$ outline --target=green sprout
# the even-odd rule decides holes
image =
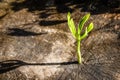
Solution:
[[[87,37],[89,32],[93,29],[94,26],[93,23],[90,23],[88,27],[86,27],[85,31],[82,35],[81,33],[84,25],[87,20],[89,19],[90,15],[91,14],[87,14],[80,20],[77,30],[76,29],[73,19],[71,17],[70,12],[68,12],[67,19],[69,28],[74,38],[76,39],[77,43],[77,51],[78,63],[81,64],[82,62],[82,60],[80,48],[81,40],[82,40],[86,37]]]

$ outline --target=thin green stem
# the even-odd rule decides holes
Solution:
[[[77,41],[77,51],[78,63],[81,64],[82,62],[81,55],[80,46],[80,42],[82,41],[78,40]]]

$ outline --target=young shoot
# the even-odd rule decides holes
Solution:
[[[86,23],[90,16],[90,14],[86,14],[80,21],[78,26],[76,30],[76,28],[73,20],[71,17],[70,13],[69,11],[67,16],[68,26],[74,38],[76,39],[77,43],[77,51],[78,63],[81,64],[82,62],[81,51],[80,50],[81,40],[82,40],[87,37],[89,32],[91,32],[91,30],[92,30],[94,26],[92,22],[88,25],[89,26],[85,28],[85,32],[82,34],[81,34],[84,24]]]

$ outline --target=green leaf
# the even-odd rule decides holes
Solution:
[[[91,14],[86,14],[80,21],[78,27],[78,34],[80,34],[83,27],[86,21],[89,19],[90,15]]]
[[[74,37],[75,39],[76,37],[76,30],[75,25],[73,19],[71,19],[71,16],[69,12],[68,13],[67,17],[68,21],[68,25],[71,32]]]
[[[90,23],[88,27],[87,28],[87,32],[89,33],[94,27],[93,23]]]
[[[68,23],[70,20],[70,16],[71,16],[69,11],[67,17]]]
[[[85,38],[85,36],[86,38],[88,34],[87,29],[86,27],[85,33],[81,36],[81,40]]]

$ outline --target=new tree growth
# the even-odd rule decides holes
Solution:
[[[92,22],[87,26],[89,27],[86,27],[84,33],[83,34],[81,33],[83,29],[84,24],[86,23],[90,16],[90,14],[86,14],[80,21],[78,26],[76,30],[76,28],[73,20],[71,17],[70,11],[69,13],[68,11],[67,19],[69,28],[74,38],[76,39],[77,43],[77,51],[78,63],[81,64],[82,62],[81,51],[80,47],[81,43],[81,39],[82,40],[87,37],[89,32],[91,32],[91,30],[92,30],[94,26]]]

